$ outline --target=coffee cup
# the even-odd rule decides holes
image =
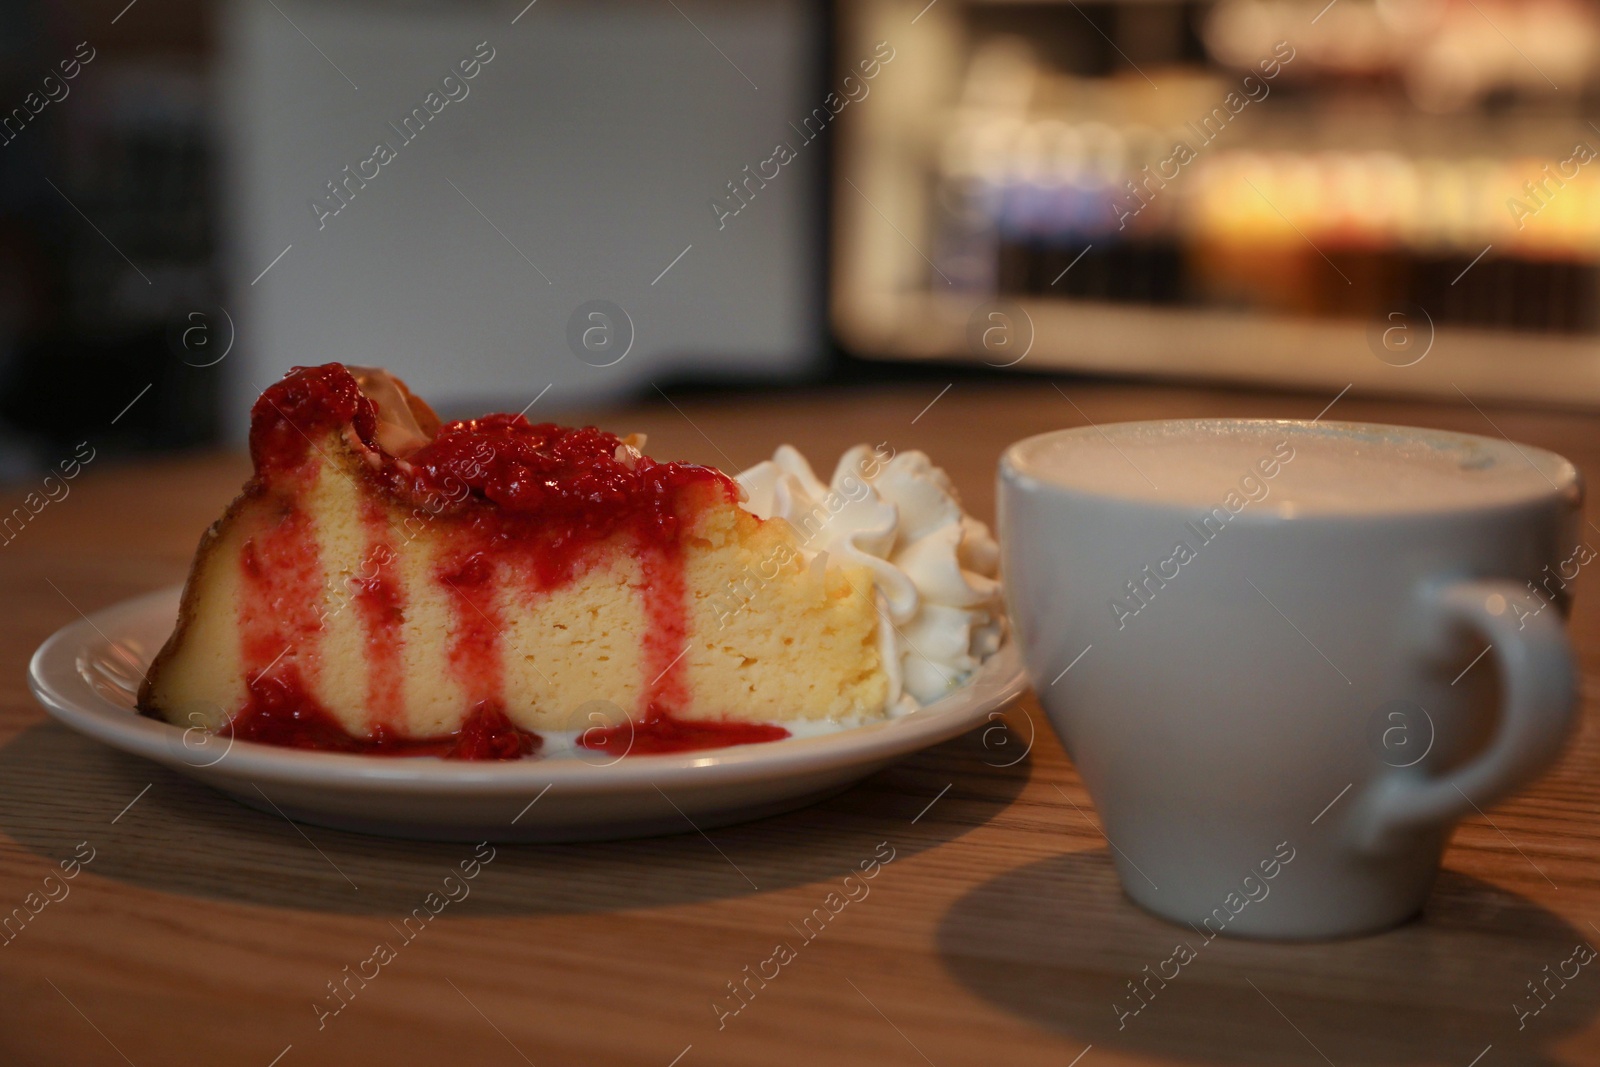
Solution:
[[[1581,535],[1582,480],[1571,463],[1547,451],[1487,437],[1381,425],[1253,420],[1177,420],[1080,427],[1025,439],[1005,451],[999,473],[999,529],[1010,614],[1035,690],[1096,805],[1124,891],[1140,906],[1204,935],[1316,940],[1375,932],[1403,922],[1423,908],[1453,824],[1530,781],[1555,761],[1577,706],[1574,658],[1564,626],[1575,576],[1595,556]]]

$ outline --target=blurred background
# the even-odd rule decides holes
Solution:
[[[1070,0],[345,0],[8,0],[0,9],[0,478],[18,478],[88,437],[112,453],[191,448],[241,440],[250,400],[290,365],[333,361],[390,366],[448,415],[540,404],[539,413],[675,390],[1070,372],[1443,396],[1594,408],[1600,400],[1600,5],[1576,0],[1264,0],[1077,2]]]

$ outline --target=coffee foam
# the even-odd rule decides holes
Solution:
[[[1494,438],[1375,424],[1254,420],[1174,420],[1085,427],[1028,439],[1009,449],[1005,462],[1014,473],[1093,495],[1188,506],[1214,506],[1232,491],[1250,499],[1252,511],[1274,514],[1426,511],[1527,501],[1559,492],[1575,498],[1581,493],[1579,475],[1568,461],[1547,451]]]

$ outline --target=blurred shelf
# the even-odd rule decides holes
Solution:
[[[1558,406],[1600,406],[1600,350],[1591,340],[1431,326],[1425,319],[1395,323],[1411,335],[1407,343],[1424,354],[1402,367],[1375,358],[1367,324],[1208,311],[1143,308],[1020,297],[977,306],[976,311],[1001,310],[1013,347],[989,361],[976,360],[969,343],[975,303],[968,297],[933,294],[904,294],[845,336],[846,343],[890,359],[940,360],[1014,367],[1019,371],[1073,370],[1093,373],[1329,389],[1330,396],[1347,385],[1374,394],[1527,401]]]
[[[999,307],[1032,339],[1025,366],[1447,396],[1462,392],[1544,403],[1600,405],[1600,165],[1600,5],[1427,4],[1411,0],[1072,3],[956,0],[915,11],[897,0],[868,0],[840,11],[842,57],[889,38],[903,57],[838,131],[831,317],[840,340],[859,355],[1012,365],[986,348],[979,319]],[[1432,347],[1414,366],[1382,340],[1400,318]]]

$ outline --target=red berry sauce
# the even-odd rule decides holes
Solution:
[[[241,643],[249,696],[231,727],[238,738],[313,750],[511,760],[538,751],[543,739],[512,724],[505,712],[506,624],[498,595],[507,587],[528,598],[568,584],[620,548],[641,559],[647,631],[642,638],[644,671],[651,679],[632,724],[586,733],[580,743],[592,748],[626,744],[630,753],[662,753],[774,740],[789,736],[783,726],[677,718],[690,701],[682,660],[689,628],[679,533],[681,517],[707,499],[738,500],[735,483],[715,469],[630,456],[617,436],[591,427],[575,429],[499,414],[444,424],[431,442],[401,459],[377,445],[377,410],[342,364],[297,369],[264,392],[252,410],[250,446],[257,473],[247,491],[282,502],[276,521],[251,535],[242,554]],[[454,615],[447,656],[450,672],[466,691],[472,711],[455,735],[420,739],[401,736],[405,590],[398,571],[400,545],[436,523],[448,528],[450,546],[433,577],[451,593]],[[323,608],[324,577],[311,524],[299,503],[317,471],[315,452],[331,432],[352,436],[372,460],[361,473],[369,493],[384,494],[410,517],[396,530],[374,496],[362,516],[368,532],[367,557],[346,591]],[[351,604],[361,620],[368,667],[368,736],[352,736],[311,695],[326,618]]]
[[[265,675],[257,674],[250,680],[248,705],[231,723],[228,732],[236,739],[318,751],[400,756],[432,756],[477,760],[513,760],[539,751],[543,738],[514,725],[501,708],[478,704],[456,734],[433,738],[404,737],[386,725],[375,726],[369,737],[354,737],[312,697],[291,670],[280,668]]]
[[[789,736],[789,730],[777,724],[738,722],[727,720],[696,721],[676,718],[657,705],[652,704],[644,720],[607,727],[597,727],[584,732],[576,741],[581,747],[612,754],[618,758],[631,754],[660,754],[780,740]]]

